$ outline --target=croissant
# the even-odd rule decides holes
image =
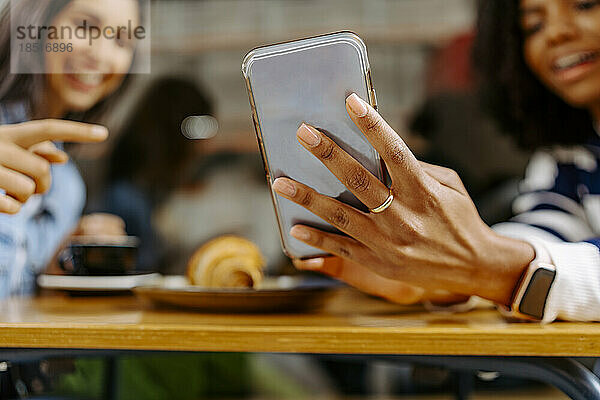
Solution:
[[[255,287],[261,283],[263,276],[264,258],[256,245],[246,239],[235,236],[222,236],[206,243],[194,252],[188,263],[187,270],[187,277],[193,285],[217,288],[250,288]]]

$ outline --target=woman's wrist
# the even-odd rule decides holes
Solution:
[[[526,268],[535,257],[535,251],[532,245],[524,241],[510,238],[499,235],[492,231],[487,246],[482,251],[481,260],[474,281],[474,294],[478,296],[492,301],[501,305],[510,306],[514,290]]]

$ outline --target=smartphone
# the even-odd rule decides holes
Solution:
[[[308,245],[288,235],[291,227],[297,224],[304,224],[331,232],[340,233],[337,229],[313,213],[274,192],[271,185],[276,178],[285,176],[305,184],[319,192],[365,211],[366,207],[314,156],[297,141],[296,132],[302,122],[308,123],[324,132],[379,179],[385,181],[383,164],[377,152],[348,116],[345,106],[345,98],[353,92],[376,107],[376,95],[371,80],[365,43],[355,33],[344,31],[314,37],[259,47],[252,50],[246,55],[242,64],[242,71],[248,90],[254,125],[279,226],[282,245],[285,254],[293,258],[308,258],[326,255],[323,251]]]

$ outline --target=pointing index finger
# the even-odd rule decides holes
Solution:
[[[375,109],[368,104],[354,93],[346,98],[346,106],[348,113],[353,121],[379,153],[385,162],[392,177],[400,176],[406,179],[408,175],[416,178],[421,176],[423,172],[413,154],[400,137],[387,123]]]
[[[34,145],[48,140],[53,141],[80,142],[100,142],[105,140],[108,136],[108,131],[106,127],[99,125],[95,125],[71,121],[52,119],[37,120],[11,125],[7,125],[3,127],[6,130],[5,135],[9,137],[14,143],[24,148],[28,148]]]

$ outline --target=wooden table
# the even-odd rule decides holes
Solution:
[[[557,323],[546,325],[507,322],[493,309],[478,310],[463,314],[449,315],[427,313],[418,307],[397,306],[365,296],[349,289],[339,291],[323,311],[297,314],[245,315],[206,314],[176,309],[155,308],[132,297],[70,297],[61,295],[33,298],[14,298],[0,302],[0,358],[9,359],[30,349],[46,350],[69,349],[270,352],[367,355],[471,369],[506,370],[515,374],[514,368],[528,368],[535,366],[535,371],[517,371],[519,376],[535,375],[538,379],[548,380],[575,398],[600,398],[600,385],[598,379],[582,370],[574,361],[564,358],[539,359],[534,357],[600,356],[600,325],[588,323]],[[541,370],[555,370],[548,376],[539,376]],[[476,357],[472,356],[521,356],[516,358]],[[555,381],[559,378],[568,381],[562,387]],[[569,376],[563,376],[566,369]]]

